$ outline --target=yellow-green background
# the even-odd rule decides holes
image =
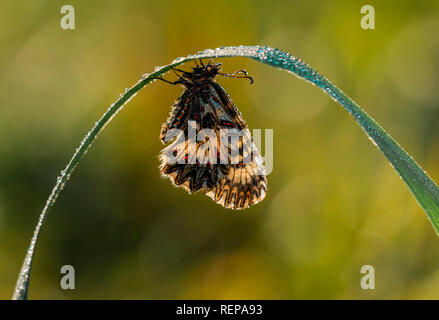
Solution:
[[[274,171],[269,177],[269,191],[264,202],[239,213],[224,209],[202,194],[190,195],[160,178],[157,156],[162,146],[157,136],[173,102],[183,89],[156,82],[144,89],[123,109],[99,137],[77,169],[49,216],[38,243],[30,289],[30,298],[80,299],[178,299],[182,298],[293,299],[439,298],[439,239],[406,186],[345,110],[316,88],[288,74],[244,58],[222,59],[225,73],[245,67],[255,79],[253,86],[243,80],[218,78],[238,106],[251,128],[274,129]],[[394,136],[434,179],[439,180],[439,1],[214,1],[0,1],[0,298],[9,299],[38,215],[59,173],[64,167],[83,136],[120,93],[158,65],[167,64],[176,57],[223,45],[268,45],[289,51],[320,71],[356,101]],[[61,265],[72,264],[76,271],[76,290],[66,291],[59,287]],[[377,289],[364,291],[360,286],[360,267],[367,264],[375,267]],[[76,11],[76,30],[60,29],[60,10],[63,4],[72,4]],[[360,7],[366,3],[375,6],[376,30],[360,29]]]

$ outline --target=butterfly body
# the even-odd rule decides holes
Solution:
[[[262,200],[265,196],[267,188],[267,181],[262,160],[251,137],[246,124],[241,114],[225,91],[215,80],[215,76],[219,74],[219,65],[209,65],[195,68],[192,72],[185,72],[176,83],[182,84],[185,90],[173,105],[170,116],[162,126],[160,136],[161,141],[165,144],[170,142],[169,133],[174,140],[163,149],[160,155],[160,170],[163,176],[169,178],[174,185],[185,189],[190,193],[202,191],[216,202],[227,208],[236,209],[243,209]],[[225,133],[232,136],[223,139]],[[197,135],[191,140],[191,133]],[[233,140],[234,135],[238,136]]]

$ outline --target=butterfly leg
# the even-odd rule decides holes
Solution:
[[[174,72],[176,71],[187,74],[189,72],[179,69],[180,68],[171,67]]]
[[[163,78],[159,77],[154,77],[150,79],[155,79],[160,80],[172,85],[176,85],[181,83],[181,80],[180,79],[176,81],[172,82]]]

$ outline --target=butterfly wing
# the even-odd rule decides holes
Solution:
[[[223,88],[217,82],[209,81],[206,85],[196,90],[185,90],[182,95],[173,106],[170,117],[162,126],[160,137],[163,143],[169,142],[168,136],[172,129],[178,129],[170,136],[174,138],[173,142],[163,149],[160,156],[160,170],[163,176],[169,178],[174,185],[181,187],[191,193],[201,190],[216,202],[227,208],[238,209],[246,208],[261,201],[265,196],[267,188],[267,181],[262,159],[252,139],[245,122],[241,114]],[[222,129],[234,130],[241,133],[241,139],[234,140],[238,144],[234,146],[242,151],[234,157],[231,153],[231,144],[221,142]],[[214,135],[194,140],[186,139],[191,129],[205,132],[209,132]],[[201,164],[193,153],[196,155],[203,154],[205,161]],[[174,156],[171,162],[170,155]]]

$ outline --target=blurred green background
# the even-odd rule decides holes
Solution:
[[[328,299],[439,298],[439,241],[425,215],[405,185],[347,112],[316,88],[288,74],[245,58],[221,59],[225,73],[244,68],[256,79],[252,86],[248,81],[218,78],[239,107],[250,128],[274,129],[274,169],[269,178],[269,193],[263,202],[242,212],[227,211],[202,194],[190,195],[160,177],[157,156],[162,147],[159,137],[160,127],[183,88],[155,81],[136,96],[97,139],[48,216],[37,247],[29,296],[34,299],[223,299]],[[0,6],[0,298],[9,299],[39,213],[59,174],[84,135],[119,94],[157,66],[168,63],[177,57],[224,45],[267,45],[289,51],[320,71],[356,101],[386,129],[408,151],[435,180],[439,181],[439,1],[223,1],[214,3],[190,1],[1,1]],[[76,290],[60,289],[60,266],[68,264],[76,268]],[[61,6],[71,3],[76,11],[76,30],[60,29]],[[375,30],[360,29],[361,5],[374,5],[376,18]],[[362,290],[360,268],[367,264],[375,267],[375,290]]]

